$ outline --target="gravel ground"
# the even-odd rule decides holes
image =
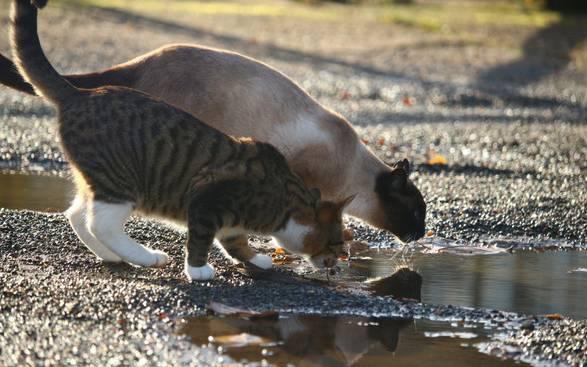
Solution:
[[[509,358],[537,364],[545,358],[558,361],[562,365],[569,365],[584,366],[587,362],[587,338],[587,320],[576,321],[572,320],[562,320],[551,322],[535,327],[530,324],[524,325],[521,329],[497,336],[495,342],[483,343],[478,346],[482,352],[503,358]]]
[[[539,32],[532,28],[484,30],[480,37],[491,35],[492,43],[460,41],[422,30],[359,20],[354,28],[344,22],[278,17],[162,14],[157,18],[110,10],[69,10],[54,6],[41,13],[41,39],[50,59],[63,72],[89,71],[109,66],[170,42],[190,42],[228,48],[256,57],[286,72],[323,103],[348,117],[369,145],[387,162],[406,156],[417,164],[414,179],[425,195],[429,207],[428,226],[438,236],[467,243],[499,238],[560,239],[587,250],[587,177],[587,74],[585,66],[568,55],[528,52],[528,40],[545,31],[558,44],[556,28]],[[514,357],[527,356],[578,364],[586,354],[585,345],[577,351],[572,345],[576,333],[585,331],[585,323],[530,321],[535,330],[519,330],[525,316],[494,311],[402,303],[307,285],[286,285],[265,281],[254,281],[231,269],[217,253],[213,259],[219,270],[218,280],[196,287],[186,284],[181,275],[182,234],[138,219],[129,224],[130,234],[144,243],[168,251],[176,260],[165,271],[103,266],[83,250],[61,216],[2,209],[0,219],[0,364],[12,365],[44,361],[48,364],[135,364],[145,357],[149,363],[216,363],[220,357],[212,350],[195,348],[169,333],[178,317],[202,313],[209,299],[249,308],[304,312],[404,315],[435,319],[464,318],[514,330],[507,341],[522,348]],[[58,173],[67,170],[53,132],[54,112],[45,102],[0,87],[0,169],[21,171],[48,170]],[[389,240],[389,236],[354,223],[358,236],[372,241]],[[440,167],[426,165],[431,150],[446,157],[449,165]],[[9,51],[6,36],[0,38],[0,52]],[[7,30],[6,11],[0,14],[0,28]],[[547,335],[555,335],[557,346],[549,347]],[[108,349],[98,341],[109,340]]]
[[[213,363],[220,357],[210,350],[199,351],[178,337],[169,334],[181,317],[205,314],[205,306],[212,300],[230,305],[262,311],[269,310],[298,313],[343,314],[370,316],[397,316],[482,324],[496,330],[516,329],[526,322],[542,324],[545,320],[497,310],[472,309],[455,306],[397,302],[387,297],[372,297],[358,292],[309,284],[301,281],[297,284],[250,279],[230,266],[218,251],[210,257],[218,275],[214,281],[195,285],[186,282],[182,273],[184,234],[149,221],[134,219],[126,226],[129,234],[147,246],[166,251],[174,260],[164,269],[146,269],[120,265],[104,265],[88,252],[77,239],[62,215],[0,209],[0,364],[17,365],[43,363],[50,365],[69,364],[133,364],[146,360],[150,363],[167,363],[192,362]],[[194,356],[194,360],[184,356]]]

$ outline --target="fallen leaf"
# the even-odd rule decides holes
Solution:
[[[276,249],[275,247],[274,254],[279,255],[285,255],[286,253],[284,249],[280,247],[277,247]]]
[[[415,101],[413,98],[406,96],[405,96],[402,101],[404,105],[405,106],[409,107],[414,105]]]
[[[545,317],[551,320],[561,320],[565,318],[560,314],[556,313],[555,313],[551,314],[546,314]]]
[[[231,335],[215,336],[211,338],[213,343],[221,344],[227,347],[235,347],[256,346],[265,345],[273,342],[269,339],[258,336],[246,333],[242,333],[240,334]]]
[[[339,93],[339,99],[342,100],[346,100],[350,99],[352,95],[351,94],[349,91],[345,90],[344,90]]]
[[[435,254],[436,253],[446,253],[454,255],[466,256],[489,255],[493,255],[507,253],[507,249],[500,248],[495,246],[489,247],[472,246],[462,245],[464,246],[456,245],[452,245],[450,246],[444,246],[446,247],[436,246],[430,247],[424,250],[423,249],[423,253]]]
[[[295,261],[297,259],[293,256],[289,255],[279,255],[273,257],[273,263],[276,265],[282,265],[289,264]]]
[[[427,164],[432,165],[446,165],[448,164],[448,160],[443,156],[434,152],[433,152],[429,155],[428,159]]]

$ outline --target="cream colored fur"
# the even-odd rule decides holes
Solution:
[[[209,124],[228,134],[236,136],[251,136],[258,140],[271,143],[285,155],[294,171],[301,175],[307,185],[321,188],[323,199],[338,200],[357,193],[357,197],[347,209],[347,213],[366,220],[376,225],[382,222],[380,207],[373,191],[377,173],[391,170],[363,144],[352,127],[344,118],[322,106],[288,77],[267,65],[255,60],[232,52],[187,45],[174,45],[159,49],[120,66],[127,69],[133,69],[137,78],[134,88],[158,97],[187,111]]]

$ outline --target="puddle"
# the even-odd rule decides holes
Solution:
[[[363,252],[361,257],[342,266],[342,280],[359,281],[369,277],[389,276],[398,265],[408,265],[422,276],[423,280],[421,295],[423,302],[434,304],[448,304],[479,308],[485,308],[539,315],[553,313],[559,313],[568,317],[587,320],[587,274],[584,270],[587,263],[587,253],[576,251],[541,252],[523,251],[494,255],[472,256],[460,256],[445,254],[430,254],[414,253],[402,260],[395,256],[395,260],[390,260],[396,253],[387,250]]]
[[[572,318],[587,319],[587,253],[576,251],[537,252],[525,251],[477,256],[464,256],[442,253],[430,254],[414,253],[404,258],[389,250],[375,250],[363,253],[348,263],[342,263],[343,272],[340,281],[363,281],[369,277],[389,276],[400,265],[408,265],[423,276],[421,295],[423,302],[434,304],[449,304],[479,308],[488,308],[532,314],[559,313]],[[53,176],[10,174],[0,174],[0,208],[25,209],[53,212],[66,210],[71,196],[72,184],[65,178]]]
[[[63,211],[67,208],[72,196],[73,187],[70,181],[66,178],[55,176],[14,174],[0,174],[0,208],[17,209],[26,209],[47,212],[59,212]]]
[[[445,323],[420,320],[413,320],[390,318],[370,318],[351,316],[282,315],[278,317],[251,320],[233,316],[209,316],[187,319],[179,329],[178,333],[189,337],[195,345],[211,345],[227,356],[237,361],[260,362],[264,360],[271,364],[282,366],[290,365],[301,366],[381,366],[393,364],[399,366],[468,366],[473,365],[492,366],[515,365],[514,361],[505,361],[479,353],[473,345],[488,339],[485,331],[480,329],[452,327]]]

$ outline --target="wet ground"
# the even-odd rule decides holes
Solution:
[[[0,365],[45,364],[51,365],[110,364],[212,364],[243,356],[209,346],[181,335],[187,319],[204,315],[210,300],[257,311],[278,310],[284,317],[295,318],[302,314],[342,315],[340,319],[324,318],[324,323],[351,329],[363,321],[352,317],[400,317],[417,320],[398,330],[399,342],[393,358],[385,343],[370,344],[358,365],[376,364],[377,358],[417,365],[450,354],[463,365],[499,363],[500,359],[561,361],[576,365],[585,362],[587,325],[584,320],[586,255],[583,251],[541,252],[547,249],[587,249],[587,126],[587,76],[583,29],[567,18],[539,25],[485,23],[474,29],[433,30],[403,23],[388,23],[376,15],[353,15],[354,27],[348,27],[347,8],[335,9],[343,15],[314,17],[292,12],[292,16],[203,12],[146,11],[111,9],[72,9],[54,6],[41,13],[41,38],[51,60],[63,71],[89,71],[123,61],[168,42],[194,42],[233,49],[264,60],[289,74],[320,101],[348,117],[376,153],[391,162],[405,155],[416,164],[415,180],[424,193],[429,209],[428,226],[434,235],[417,246],[417,253],[391,251],[399,245],[389,235],[350,220],[357,238],[380,250],[362,254],[344,266],[337,285],[324,286],[288,272],[296,281],[252,280],[217,254],[212,257],[220,275],[216,281],[196,286],[186,283],[181,273],[183,234],[150,222],[135,219],[127,226],[131,234],[145,244],[168,251],[174,260],[168,269],[156,270],[104,265],[94,260],[76,239],[62,216],[21,210],[62,211],[70,193],[61,177],[68,174],[53,131],[54,112],[42,101],[0,87],[0,208],[0,228]],[[366,275],[387,276],[399,265],[410,265],[423,276],[422,304],[375,297],[356,288]],[[467,332],[471,325],[478,338],[470,340],[444,337],[430,339],[425,332]],[[286,336],[276,335],[275,359],[285,352]],[[447,166],[425,164],[434,152],[447,158]],[[344,352],[342,337],[331,343],[345,359],[355,354]],[[9,172],[42,173],[42,179],[5,174]],[[360,332],[378,336],[377,325],[366,326]],[[536,316],[552,313],[562,314],[563,321]],[[0,51],[7,52],[7,37],[0,37]],[[5,31],[7,12],[0,12],[0,24]],[[262,347],[250,361],[262,361]],[[485,341],[484,347],[460,347]]]
[[[389,318],[372,318],[352,316],[340,316],[290,315],[286,314],[275,318],[252,321],[236,317],[226,317],[206,316],[188,319],[183,322],[179,330],[180,334],[188,336],[193,343],[199,345],[210,345],[222,348],[223,353],[236,360],[259,361],[260,358],[272,364],[283,365],[289,364],[303,366],[342,366],[346,365],[367,366],[379,366],[392,364],[400,366],[420,366],[424,365],[445,366],[463,366],[479,363],[486,366],[516,365],[512,362],[505,362],[496,358],[479,354],[473,345],[486,338],[487,331],[480,328],[447,327],[445,323],[420,320]],[[446,356],[441,360],[437,359],[440,354]]]

